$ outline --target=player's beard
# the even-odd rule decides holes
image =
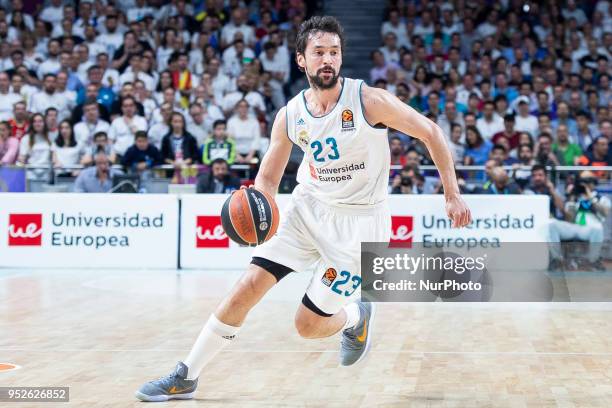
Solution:
[[[308,78],[310,83],[312,87],[316,89],[325,90],[333,88],[336,84],[338,82],[339,76],[333,68],[329,67],[325,67],[318,70],[314,76],[307,73]],[[321,75],[325,71],[331,71],[332,75],[330,79],[326,81]]]

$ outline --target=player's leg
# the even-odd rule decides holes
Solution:
[[[375,305],[359,301],[361,282],[361,242],[388,242],[390,231],[390,217],[387,207],[364,214],[331,209],[315,208],[316,216],[319,220],[319,229],[313,231],[321,257],[310,285],[296,314],[296,327],[301,336],[308,338],[317,338],[330,336],[341,331],[342,337],[340,360],[342,365],[351,365],[363,359],[367,353],[371,344],[371,327],[375,314]]]
[[[340,363],[346,366],[354,364],[364,358],[371,345],[371,327],[375,314],[375,304],[362,302],[359,299],[361,277],[355,273],[351,274],[349,270],[358,271],[358,268],[354,262],[345,262],[346,267],[341,269],[340,275],[336,275],[335,268],[327,268],[324,273],[315,273],[308,289],[297,311],[295,318],[296,329],[302,337],[311,339],[328,337],[342,331]],[[334,271],[333,280],[329,281],[330,269]],[[323,260],[319,265],[324,264]]]
[[[173,373],[159,379],[144,384],[136,393],[136,397],[144,401],[165,401],[171,399],[188,399],[193,397],[200,373],[205,366],[209,362],[224,348],[232,342],[251,308],[256,305],[270,288],[292,270],[260,258],[254,258],[248,269],[208,319],[186,359],[178,363]]]

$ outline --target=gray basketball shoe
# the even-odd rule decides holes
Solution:
[[[166,401],[172,399],[189,399],[193,398],[197,386],[198,380],[186,380],[188,368],[185,364],[179,361],[173,373],[159,379],[145,383],[136,393],[135,396],[142,401],[151,402],[155,402]]]
[[[352,328],[345,329],[342,334],[340,357],[340,363],[344,366],[350,366],[362,360],[370,349],[372,336],[372,324],[374,320],[375,312],[375,303],[357,302],[360,310],[360,322]]]

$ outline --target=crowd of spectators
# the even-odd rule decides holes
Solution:
[[[610,87],[612,40],[612,19],[609,1],[587,2],[568,1],[522,2],[515,1],[495,2],[490,6],[485,2],[401,1],[392,3],[381,29],[382,46],[372,52],[373,67],[370,72],[370,81],[375,86],[385,88],[438,124],[447,136],[455,163],[470,165],[484,165],[492,159],[503,165],[523,164],[608,166],[612,164],[611,146],[612,130],[610,111],[612,104],[612,91]],[[398,140],[393,164],[404,165],[410,152],[417,151],[419,164],[431,164],[431,160],[422,146],[408,135],[394,132]]]
[[[271,122],[277,110],[285,105],[291,84],[301,75],[292,57],[297,29],[311,9],[303,0],[279,1],[266,0],[247,2],[233,0],[169,1],[153,0],[7,1],[0,1],[0,165],[28,165],[27,177],[31,180],[43,180],[49,177],[49,168],[55,168],[55,175],[86,177],[93,170],[83,171],[77,167],[92,166],[95,177],[107,170],[97,162],[104,160],[127,171],[140,174],[160,164],[171,165],[175,170],[166,172],[177,181],[185,170],[198,166],[197,171],[209,171],[214,160],[223,160],[228,164],[240,163],[255,167],[268,146]],[[83,180],[78,180],[77,189],[83,192]]]

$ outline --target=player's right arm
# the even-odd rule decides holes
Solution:
[[[289,159],[293,144],[288,137],[286,118],[286,106],[278,111],[272,127],[270,145],[262,160],[259,170],[255,180],[255,188],[268,193],[271,197],[275,196],[283,174]]]

